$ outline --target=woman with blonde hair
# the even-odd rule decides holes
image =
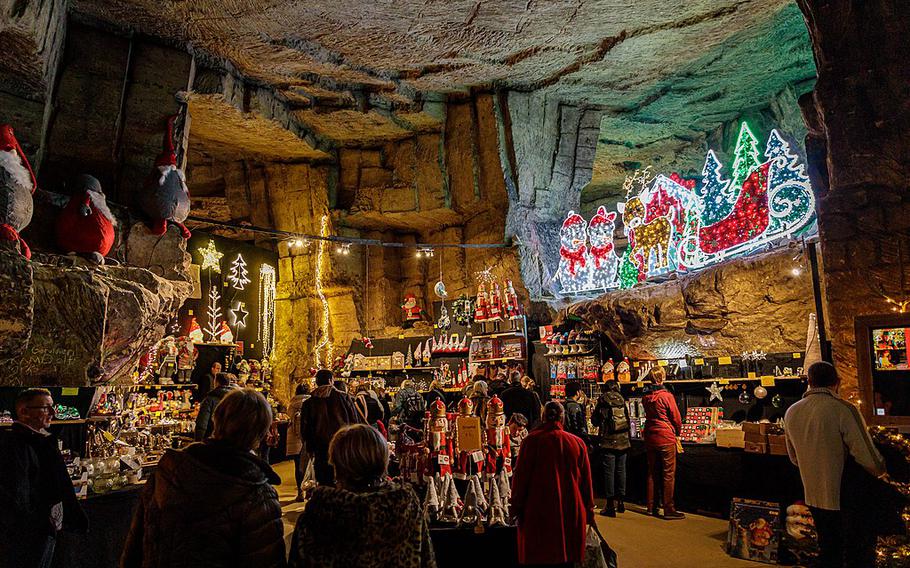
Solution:
[[[644,440],[647,456],[649,474],[647,482],[647,504],[649,513],[657,517],[672,520],[686,518],[683,514],[675,510],[674,495],[677,447],[677,438],[680,434],[682,422],[675,398],[665,387],[663,383],[666,378],[666,373],[662,367],[655,367],[650,372],[649,377],[653,383],[642,401],[646,416],[644,431]],[[660,514],[657,496],[658,492],[662,493],[663,515]]]
[[[260,393],[251,389],[237,389],[226,395],[214,410],[214,432],[211,438],[179,450],[169,450],[161,459],[157,469],[144,489],[135,513],[121,560],[121,568],[260,567],[270,568],[286,566],[280,503],[274,486],[282,482],[268,464],[254,454],[269,430],[272,420],[271,406]]]
[[[345,568],[355,566],[362,568],[432,568],[436,566],[428,525],[420,500],[410,485],[398,485],[388,480],[389,449],[386,441],[376,429],[362,423],[344,427],[335,434],[329,447],[329,460],[334,469],[337,487],[321,486],[314,490],[305,510],[298,519],[292,538],[289,566],[293,568]]]

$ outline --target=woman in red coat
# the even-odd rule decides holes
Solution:
[[[649,513],[661,518],[655,494],[657,487],[662,487],[664,513],[662,519],[681,519],[686,517],[674,509],[674,494],[677,448],[677,438],[680,434],[682,422],[675,398],[663,385],[666,375],[663,368],[655,367],[650,374],[653,384],[650,392],[645,395],[642,402],[646,416],[644,436],[649,472],[647,483],[647,502]]]
[[[518,522],[518,559],[520,564],[555,565],[572,565],[583,561],[587,523],[594,523],[594,503],[590,464],[585,444],[580,438],[563,430],[564,409],[559,402],[548,402],[544,409],[544,422],[527,436],[523,442],[514,474],[511,502],[513,512]]]

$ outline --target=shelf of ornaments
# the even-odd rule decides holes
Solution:
[[[350,373],[390,373],[413,372],[426,371],[428,372],[441,369],[439,366],[413,366],[411,367],[407,367],[383,369],[352,369]]]
[[[597,345],[591,344],[589,349],[583,351],[546,353],[544,355],[547,357],[556,358],[567,357],[571,357],[586,356],[598,353]]]
[[[509,356],[505,357],[500,357],[480,359],[472,359],[470,363],[495,363],[499,362],[504,363],[510,361],[523,361],[527,358],[523,356]]]
[[[718,383],[719,385],[748,382],[757,382],[771,380],[775,382],[784,381],[806,381],[806,376],[783,375],[779,376],[749,377],[742,377],[730,378],[726,377],[695,379],[666,379],[663,384],[709,383]],[[619,382],[620,386],[639,386],[653,384],[651,380],[641,380],[637,381]]]

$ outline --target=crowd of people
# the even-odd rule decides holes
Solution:
[[[259,391],[239,387],[231,374],[214,372],[211,389],[201,403],[195,434],[197,442],[165,453],[142,493],[121,558],[122,568],[154,568],[204,566],[313,567],[434,567],[435,561],[428,522],[421,500],[411,485],[390,480],[389,432],[399,429],[418,429],[428,406],[449,399],[437,383],[422,394],[407,380],[393,398],[368,383],[349,386],[323,369],[315,375],[315,389],[299,384],[289,405],[288,455],[293,459],[298,499],[307,501],[286,550],[277,486],[282,481],[269,464],[264,445],[275,425],[271,406]],[[532,380],[518,374],[489,381],[479,377],[461,393],[481,420],[493,396],[499,397],[507,415],[513,462],[511,509],[517,526],[519,563],[528,565],[569,566],[584,561],[587,530],[595,521],[591,457],[602,466],[606,502],[599,514],[612,517],[625,511],[627,457],[631,446],[629,411],[616,381],[605,381],[595,402],[575,382],[566,386],[566,404],[552,401],[542,406]],[[822,567],[872,566],[875,535],[858,512],[858,499],[841,490],[853,468],[874,476],[884,475],[884,464],[856,408],[837,396],[838,376],[833,366],[819,362],[808,369],[809,390],[785,415],[788,451],[800,472],[819,537]],[[50,567],[58,530],[86,531],[88,522],[76,499],[55,437],[46,431],[54,415],[54,399],[46,389],[23,389],[16,401],[16,421],[0,439],[0,566]],[[681,421],[675,398],[666,388],[663,368],[651,370],[651,385],[643,400],[646,417],[643,436],[648,460],[647,513],[669,520],[685,518],[674,506],[675,469]]]

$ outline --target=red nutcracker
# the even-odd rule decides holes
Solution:
[[[490,295],[490,300],[489,319],[496,321],[502,319],[503,312],[502,303],[502,296],[500,287],[497,281],[491,288]]]
[[[495,395],[488,401],[485,436],[486,453],[485,472],[493,477],[504,471],[507,475],[511,474],[511,456],[509,430],[506,426],[506,419],[502,401]]]
[[[474,319],[475,322],[486,322],[490,317],[487,293],[484,284],[480,283],[478,286],[478,290],[475,310]]]
[[[512,280],[506,280],[505,304],[506,315],[511,319],[515,319],[520,318],[522,314],[522,310],[517,297]]]
[[[457,432],[457,422],[456,420],[455,437],[455,455],[457,459],[455,466],[455,470],[454,477],[463,480],[467,479],[480,472],[483,461],[483,452],[479,450],[475,451],[463,450],[457,446],[458,435]],[[470,398],[465,397],[458,403],[458,418],[468,419],[472,418],[477,419],[474,415],[474,405]]]
[[[445,405],[440,399],[436,399],[431,405],[431,409],[427,414],[425,433],[426,446],[429,453],[426,475],[429,479],[438,474],[442,477],[452,474],[452,446],[449,428],[450,423],[446,411]]]

